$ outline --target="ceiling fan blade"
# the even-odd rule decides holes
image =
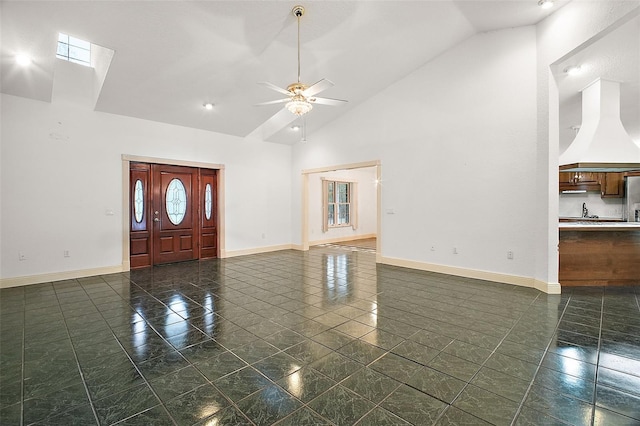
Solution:
[[[310,97],[312,98],[308,98],[309,102],[314,103],[326,105],[336,106],[343,105],[343,104],[349,102],[345,100],[317,97]]]
[[[255,129],[248,135],[245,137],[250,139],[254,138],[262,140],[266,140],[273,135],[278,132],[297,119],[299,118],[283,107],[276,113]]]
[[[321,92],[335,85],[334,83],[326,79],[322,79],[312,85],[302,92],[303,96],[309,97]]]
[[[288,98],[283,98],[285,99],[282,99],[271,101],[264,102],[253,105],[255,106],[260,106],[276,104],[281,103],[289,102],[292,99]]]
[[[265,86],[280,93],[290,96],[294,95],[289,91],[273,84],[268,82],[259,82],[258,84]]]

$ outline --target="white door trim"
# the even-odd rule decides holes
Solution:
[[[131,162],[136,162],[193,167],[197,168],[214,169],[218,170],[217,182],[218,188],[218,214],[217,233],[218,237],[217,248],[217,254],[218,258],[222,258],[226,257],[225,243],[225,220],[224,216],[225,208],[224,185],[225,166],[221,164],[208,163],[193,161],[160,158],[122,154],[122,204],[123,228],[122,251],[122,263],[124,271],[130,271],[130,215],[129,211],[130,165]]]

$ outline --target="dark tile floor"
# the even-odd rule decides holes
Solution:
[[[270,425],[448,425],[452,424],[543,425],[559,424],[640,425],[640,287],[572,289],[554,297],[535,290],[386,266],[376,266],[373,253],[326,247],[303,252],[290,251],[164,266],[146,270],[1,290],[0,424],[5,425],[111,425]]]

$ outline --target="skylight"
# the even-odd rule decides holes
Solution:
[[[90,67],[91,65],[91,43],[62,33],[59,33],[57,48],[56,57],[67,61]]]

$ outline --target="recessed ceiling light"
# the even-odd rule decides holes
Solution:
[[[564,72],[567,74],[571,76],[574,76],[580,74],[581,70],[581,66],[570,66],[566,68],[565,67]]]
[[[553,7],[554,5],[554,1],[552,0],[539,0],[538,3],[539,6],[544,9],[548,9]]]
[[[30,56],[26,54],[17,54],[15,58],[18,65],[23,66],[27,66],[31,64],[31,60],[32,61]]]
[[[210,110],[212,110],[214,105],[215,104],[210,103],[206,103],[203,105],[205,109]]]
[[[300,130],[300,126],[296,125],[292,126],[291,125],[291,130],[294,131],[298,131]]]

